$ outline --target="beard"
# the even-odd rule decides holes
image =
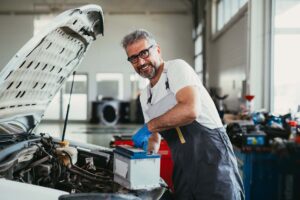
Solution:
[[[157,65],[156,65],[152,63],[146,63],[143,65],[139,66],[138,74],[142,77],[144,78],[151,79],[154,77],[155,77],[157,71],[159,67],[158,63]]]

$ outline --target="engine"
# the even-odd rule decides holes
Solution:
[[[98,192],[108,193],[117,192],[120,188],[115,186],[113,181],[112,166],[112,151],[89,151],[91,150],[72,147],[64,148],[58,143],[54,142],[52,138],[43,136],[39,139],[35,140],[34,139],[26,140],[26,147],[11,153],[0,164],[0,175],[6,179],[18,181],[46,187],[53,188],[73,193]]]

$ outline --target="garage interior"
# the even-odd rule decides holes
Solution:
[[[300,123],[299,65],[300,39],[300,0],[144,0],[0,0],[0,66],[1,70],[27,41],[46,27],[61,12],[88,4],[95,4],[101,6],[104,14],[104,35],[97,38],[90,47],[76,71],[76,76],[71,75],[49,105],[41,123],[36,129],[36,133],[44,133],[60,138],[65,126],[67,140],[114,148],[117,142],[128,142],[133,134],[144,124],[143,116],[138,99],[141,90],[149,83],[137,75],[129,62],[121,44],[123,36],[138,28],[143,28],[153,33],[160,46],[165,60],[181,58],[191,65],[205,87],[209,92],[215,103],[235,150],[241,175],[244,183],[246,200],[274,199],[287,200],[300,199],[300,193],[297,189],[300,183],[300,155],[299,151]],[[70,104],[67,126],[65,124],[67,109],[70,100]],[[74,88],[70,99],[71,82],[74,81]],[[264,125],[264,129],[258,130],[258,125]]]

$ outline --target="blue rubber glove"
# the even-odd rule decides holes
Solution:
[[[148,129],[147,124],[144,124],[142,128],[137,131],[132,137],[133,143],[134,143],[134,147],[141,148],[145,149],[143,150],[146,151],[147,151],[148,147],[148,138],[150,137],[151,133]]]

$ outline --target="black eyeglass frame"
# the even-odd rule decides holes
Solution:
[[[138,58],[142,58],[143,59],[148,58],[150,54],[149,52],[152,47],[154,47],[154,45],[152,45],[147,48],[142,50],[137,54],[131,56],[127,58],[128,61],[134,64],[135,63],[137,63],[138,59]]]

